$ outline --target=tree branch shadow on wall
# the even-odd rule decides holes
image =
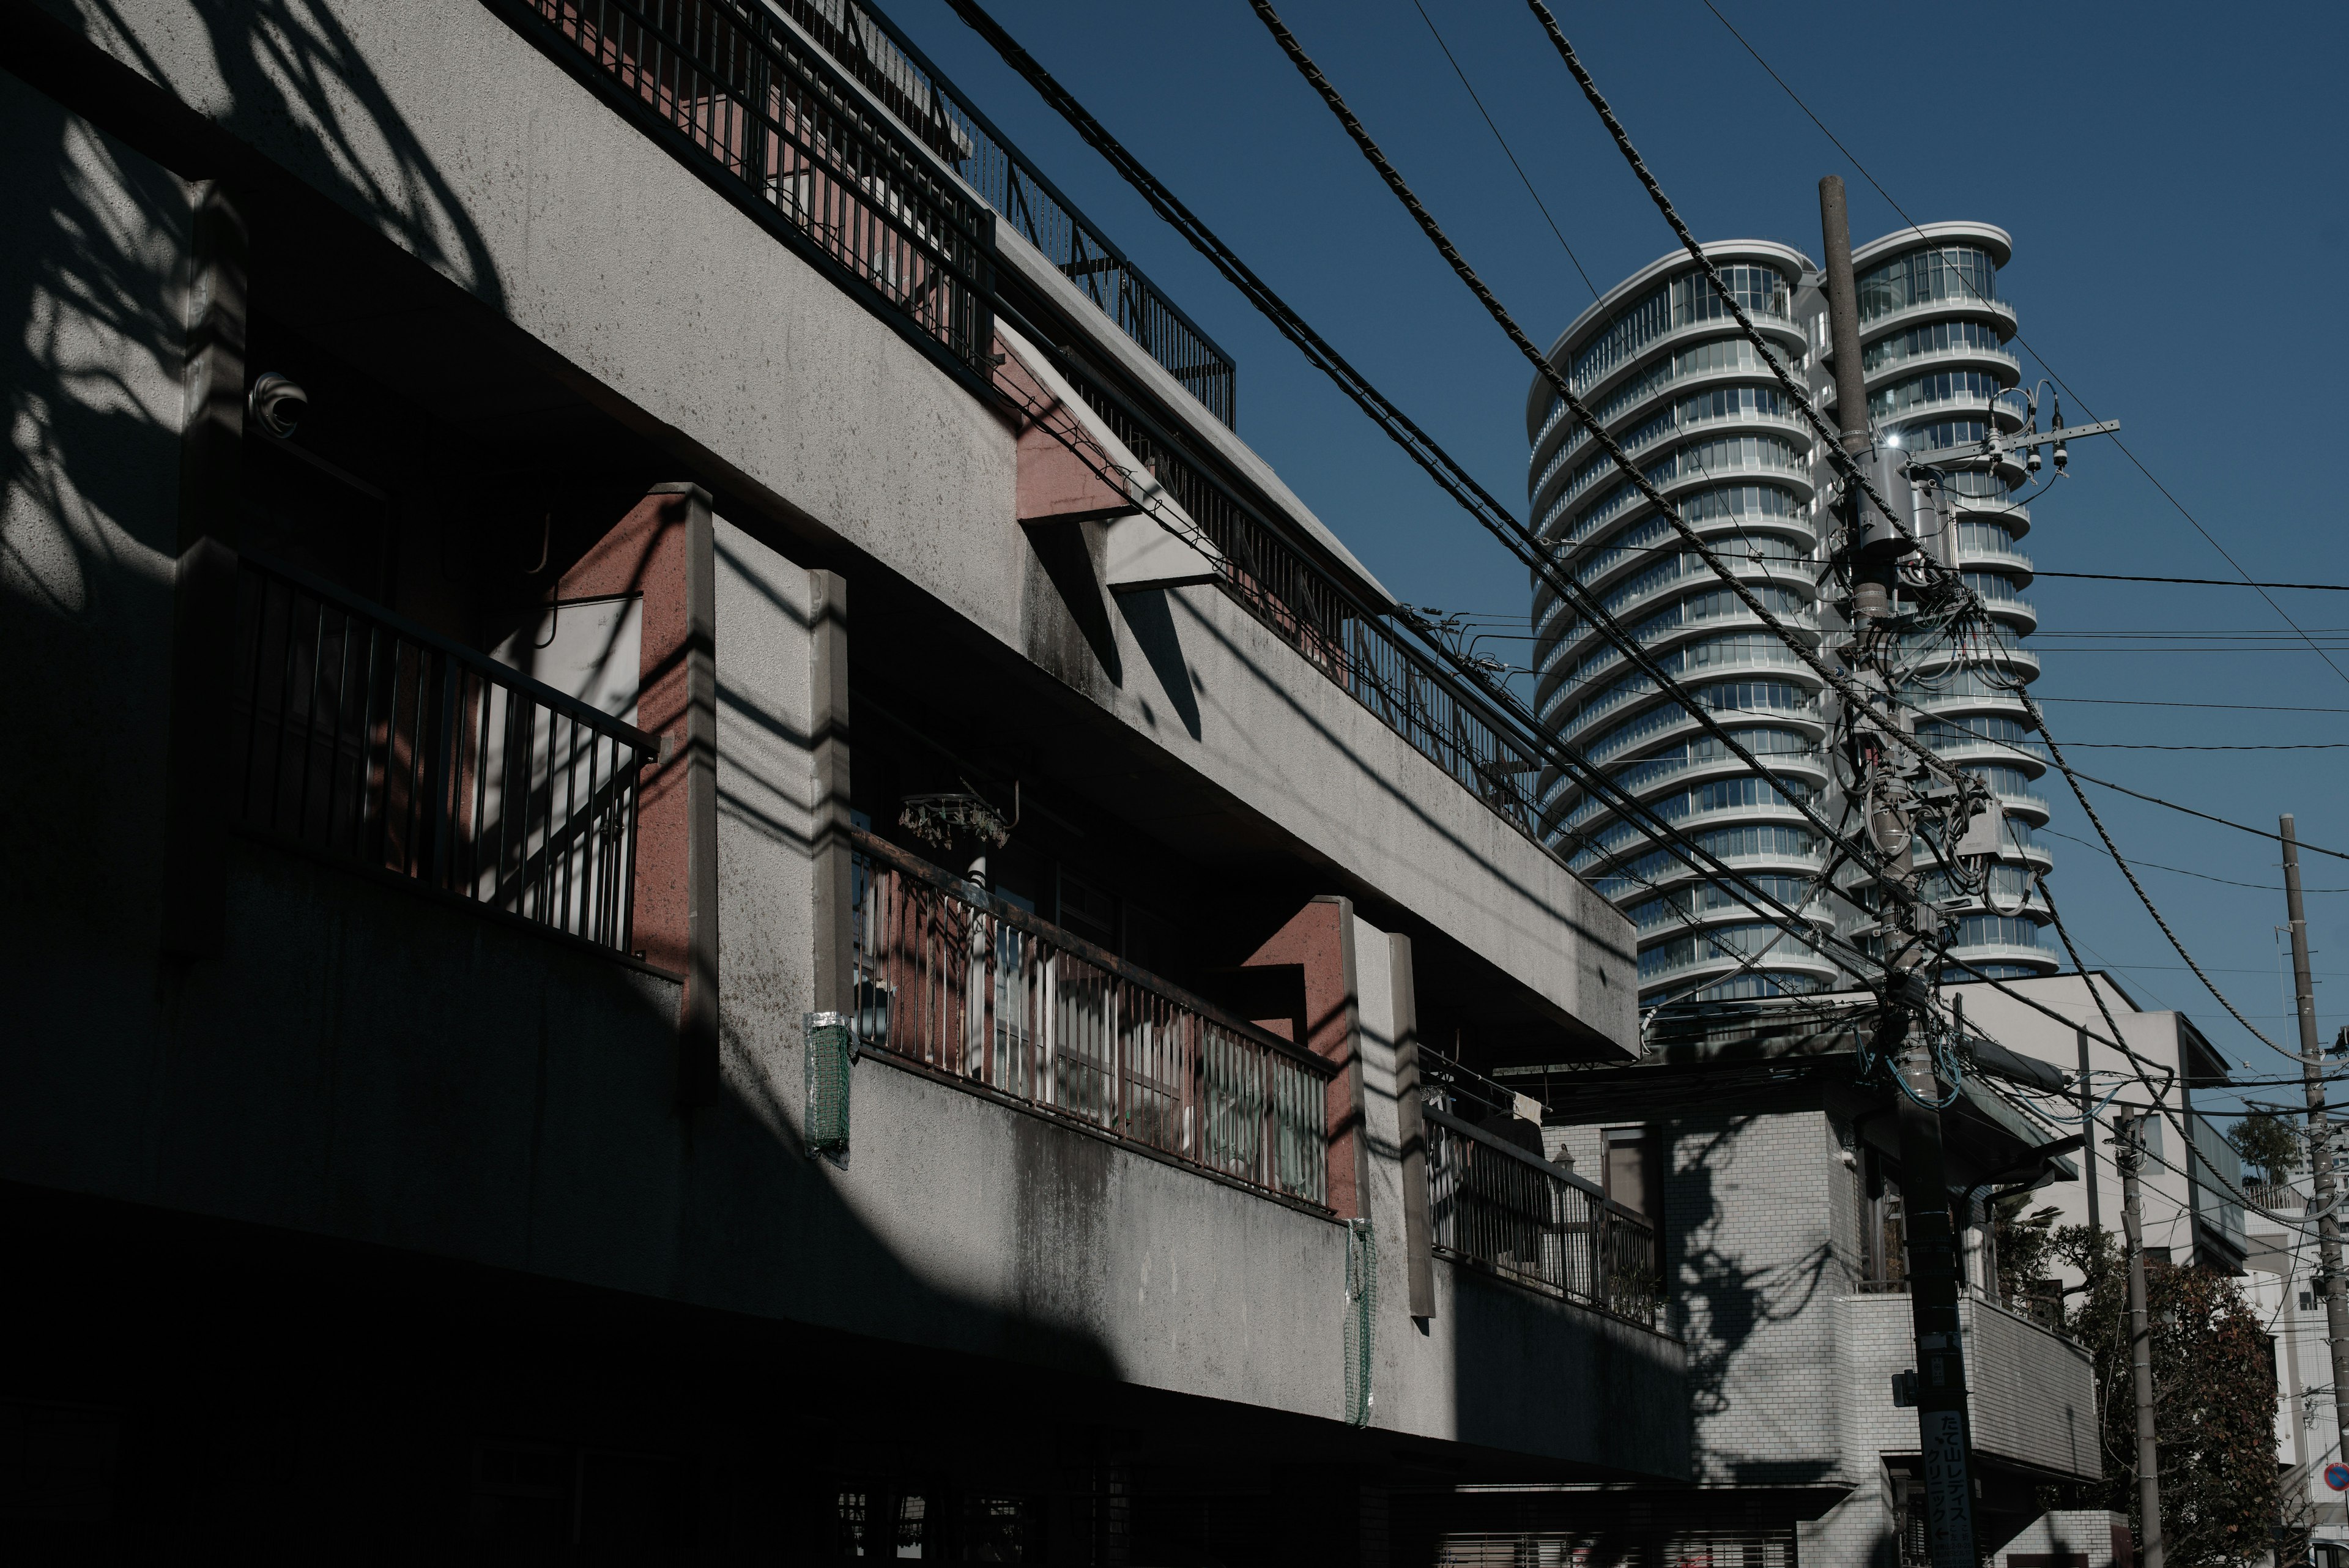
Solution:
[[[1775,1379],[1742,1390],[1737,1385],[1740,1360],[1766,1330],[1795,1322],[1817,1303],[1835,1262],[1831,1243],[1823,1241],[1790,1258],[1756,1262],[1705,1238],[1727,1217],[1716,1188],[1735,1159],[1739,1139],[1761,1118],[1749,1116],[1729,1117],[1684,1157],[1668,1179],[1667,1213],[1673,1219],[1666,1240],[1673,1324],[1687,1345],[1695,1473],[1750,1486],[1816,1485],[1840,1469],[1836,1456],[1780,1459],[1713,1449],[1704,1438],[1706,1424],[1737,1410],[1741,1399],[1767,1399]]]
[[[141,1203],[352,1237],[422,1256],[491,1258],[683,1303],[706,1288],[787,1334],[822,1274],[889,1304],[889,1318],[941,1342],[1081,1377],[1115,1378],[1119,1367],[1097,1338],[1020,1304],[1005,1309],[936,1285],[888,1243],[798,1149],[795,1115],[746,1093],[693,1121],[674,1109],[667,1075],[675,1006],[657,982],[449,906],[254,844],[237,846],[231,958],[162,1002],[154,945],[178,492],[190,195],[181,179],[12,75],[0,75],[5,194],[17,223],[0,265],[10,436],[0,510],[0,657],[12,671],[14,766],[0,802],[19,830],[0,836],[0,887],[11,909],[10,968],[29,1004],[0,1053],[8,1177],[61,1189],[109,1186]],[[197,7],[228,98],[214,118],[231,132],[308,124],[319,131],[300,173],[496,310],[504,299],[482,236],[331,13],[316,5],[270,3]],[[757,801],[734,800],[733,820],[783,833]],[[121,12],[96,5],[84,25],[129,37]],[[389,147],[393,175],[365,175],[359,151]],[[550,1141],[570,1142],[571,1158],[550,1164]]]

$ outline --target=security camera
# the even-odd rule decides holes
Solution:
[[[284,374],[273,371],[258,376],[250,390],[248,403],[253,418],[270,434],[280,439],[291,438],[308,405],[308,395],[300,386]]]

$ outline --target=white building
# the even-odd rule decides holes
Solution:
[[[2252,1216],[2245,1290],[2274,1341],[2279,1395],[2276,1422],[2278,1465],[2282,1473],[2283,1511],[2288,1525],[2304,1522],[2312,1526],[2321,1554],[2337,1563],[2349,1550],[2349,1506],[2324,1480],[2325,1467],[2342,1459],[2315,1233],[2257,1213]],[[2311,1183],[2305,1174],[2282,1186],[2255,1185],[2248,1194],[2274,1214],[2291,1214],[2309,1209]]]
[[[1994,632],[1921,643],[1900,691],[1924,740],[1991,784],[2007,815],[2011,838],[1983,900],[1950,904],[1954,955],[1981,973],[2005,979],[2053,971],[2023,867],[2049,867],[2033,834],[2048,815],[2033,785],[2044,767],[2011,688],[2037,678],[2036,659],[2013,645],[2037,624],[2024,598],[2032,565],[2016,546],[2030,520],[2008,497],[2027,477],[2020,463],[1982,450],[1989,431],[2021,428],[2013,309],[1997,298],[1996,273],[2012,254],[2005,232],[1982,223],[1935,223],[1878,239],[1853,253],[1871,424],[1883,444],[1915,452],[1939,473],[1951,522],[1920,512],[1919,531],[1981,597]],[[1833,478],[1813,432],[1691,258],[1677,250],[1622,281],[1568,326],[1550,353],[1600,421],[1778,618],[1815,643],[1841,622],[1818,598]],[[1537,527],[1577,576],[1749,751],[1813,798],[1834,799],[1820,681],[1689,551],[1537,377],[1528,395],[1529,497]],[[1537,583],[1532,605],[1542,721],[1629,791],[1783,901],[1848,931],[1868,918],[1825,898],[1826,849],[1799,814],[1608,642],[1592,622]],[[1846,981],[1832,960],[1788,939],[1729,891],[1706,881],[1569,779],[1551,775],[1543,814],[1561,849],[1640,923],[1642,1004],[1822,992]],[[1822,410],[1833,404],[1822,275],[1804,254],[1776,242],[1731,241],[1704,247],[1733,295]]]
[[[2146,1245],[2152,1253],[2177,1263],[2199,1262],[2233,1274],[2243,1272],[2248,1246],[2240,1193],[2243,1179],[2240,1158],[2217,1125],[2196,1106],[2196,1094],[2227,1085],[2227,1064],[2184,1013],[2145,1010],[2110,975],[2097,971],[2006,981],[2008,987],[2069,1022],[2061,1022],[1982,982],[1950,986],[1944,993],[1961,999],[1967,1023],[2007,1049],[2087,1079],[2087,1101],[2108,1127],[2113,1107],[2153,1104],[2147,1081],[2158,1090],[2165,1115],[2147,1121],[2146,1163],[2140,1180]],[[2121,1184],[2108,1130],[2079,1156],[2084,1179],[2044,1188],[2032,1201],[2061,1210],[2060,1225],[2095,1224],[2117,1233],[2122,1222]],[[2090,985],[2104,998],[2137,1062],[2095,1037],[2108,1034]],[[2199,1159],[2181,1147],[2180,1128],[2190,1129]],[[2050,1100],[2048,1109],[2060,1116],[2066,1108]],[[2064,1283],[2077,1283],[2077,1272],[2066,1272]]]

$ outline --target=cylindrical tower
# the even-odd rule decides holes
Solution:
[[[1815,641],[1818,535],[1813,437],[1691,258],[1675,251],[1613,288],[1559,337],[1549,358],[1657,486],[1782,620]],[[1827,787],[1818,682],[1681,541],[1537,378],[1528,401],[1533,517],[1558,561],[1745,745],[1806,794]],[[1832,918],[1815,895],[1826,854],[1801,817],[1565,603],[1536,584],[1537,705],[1544,722],[1659,814],[1824,925]],[[1837,968],[1689,868],[1567,778],[1546,779],[1545,820],[1561,853],[1638,922],[1642,1002],[1784,994],[1826,988]],[[1705,252],[1786,366],[1799,368],[1810,346],[1798,306],[1812,265],[1801,253],[1773,242],[1709,244]]]
[[[1953,956],[1999,977],[2044,973],[2056,966],[2036,938],[2044,906],[2024,896],[2023,861],[2046,868],[2040,762],[2010,686],[2036,677],[2036,661],[2015,644],[2033,628],[2029,560],[2016,547],[2029,518],[2005,497],[2024,477],[2020,465],[1982,452],[1987,428],[2018,429],[2013,311],[1995,294],[2011,241],[1989,224],[1940,223],[1888,237],[1856,250],[1863,365],[1878,440],[1918,453],[1939,472],[1951,523],[1930,546],[1959,568],[1983,602],[1999,635],[1921,636],[1901,694],[1914,708],[1920,738],[1990,782],[2008,815],[2004,863],[1992,871],[1986,898],[1929,880],[1925,891],[1956,920]],[[1833,473],[1826,454],[1692,260],[1676,250],[1611,289],[1558,337],[1549,356],[1600,421],[1778,618],[1816,647]],[[1529,490],[1537,528],[1557,559],[1746,747],[1834,821],[1841,816],[1820,683],[1679,540],[1537,377],[1528,396]],[[1797,813],[1566,604],[1537,582],[1532,609],[1541,720],[1622,787],[1823,929],[1868,919],[1827,885],[1827,849]],[[1544,824],[1561,853],[1638,923],[1641,1005],[1800,993],[1849,981],[1837,964],[1761,918],[1738,896],[1710,882],[1567,777],[1544,778]],[[1803,254],[1771,241],[1707,244],[1704,250],[1782,361],[1826,413],[1833,409],[1831,349],[1819,275]],[[1919,527],[1940,534],[1940,520],[1928,511]]]
[[[1986,976],[2017,978],[2054,972],[2059,960],[2040,940],[2046,909],[2029,883],[2026,867],[2045,872],[2052,859],[2033,831],[2047,825],[2048,807],[2036,784],[2046,767],[2014,689],[2036,679],[2039,664],[2020,644],[2036,626],[2035,612],[2021,592],[2032,580],[2032,563],[2018,545],[2030,525],[2027,509],[2008,498],[2027,476],[2013,456],[1995,458],[1984,447],[1991,429],[2012,434],[2023,425],[2019,360],[2006,346],[2016,329],[2015,311],[1997,296],[1997,271],[2011,258],[2011,238],[1999,227],[1975,223],[1940,223],[1900,231],[1854,250],[1862,362],[1871,424],[1880,446],[1902,450],[1935,473],[1944,504],[1941,516],[1920,504],[1917,529],[1941,560],[1957,567],[1981,601],[1994,632],[1958,636],[1920,632],[1899,696],[1912,709],[1920,740],[1991,784],[2006,815],[2002,863],[1992,869],[1985,895],[1970,897],[1929,869],[1921,891],[1954,920],[1951,956]],[[1832,404],[1831,356],[1823,310],[1810,327],[1818,400]]]

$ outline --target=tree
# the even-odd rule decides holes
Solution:
[[[2271,1343],[2234,1281],[2209,1270],[2148,1262],[2147,1272],[2166,1560],[2173,1568],[2245,1568],[2268,1557],[2278,1501],[2274,1433],[2276,1394]],[[2136,1418],[2126,1257],[2111,1235],[2069,1226],[2054,1232],[2054,1252],[2084,1272],[2086,1285],[2065,1325],[2093,1355],[2103,1415],[2105,1480],[2085,1490],[2102,1506],[2127,1513],[2143,1539],[2137,1507]]]
[[[2261,1110],[2244,1115],[2229,1131],[2226,1137],[2246,1165],[2260,1170],[2270,1183],[2281,1182],[2299,1168],[2302,1142],[2297,1131],[2271,1112]]]
[[[2059,1254],[2054,1222],[2062,1211],[2052,1205],[2025,1214],[2031,1193],[2019,1193],[1992,1206],[1993,1247],[2001,1300],[2023,1306],[2031,1317],[2051,1327],[2061,1326],[2061,1303],[2055,1282],[2046,1277]]]

